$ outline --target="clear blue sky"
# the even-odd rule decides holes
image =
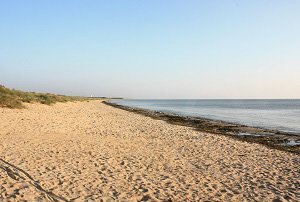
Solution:
[[[0,83],[9,87],[25,90],[77,95],[113,96],[135,98],[300,98],[300,0],[250,0],[246,1],[230,0],[203,0],[109,0],[105,1],[95,0],[18,0],[0,0]]]

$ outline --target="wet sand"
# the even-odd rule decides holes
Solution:
[[[96,101],[91,102],[59,103],[52,106],[48,106],[37,104],[28,104],[26,110],[0,108],[0,201],[20,201],[24,200],[59,201],[141,201],[185,201],[269,201],[276,200],[300,201],[300,155],[268,148],[260,144],[238,141],[232,138],[206,132],[197,131],[190,127],[170,124],[162,120],[157,120],[138,114],[115,108]]]

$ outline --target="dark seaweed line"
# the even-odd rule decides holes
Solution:
[[[105,104],[113,107],[143,115],[154,119],[163,120],[167,122],[167,123],[184,126],[191,127],[198,131],[212,133],[220,135],[224,135],[235,139],[240,141],[244,141],[252,143],[257,143],[266,146],[266,147],[279,150],[296,154],[300,154],[300,146],[290,146],[280,145],[283,143],[289,138],[294,138],[299,139],[298,135],[286,133],[278,131],[274,131],[260,128],[251,127],[239,124],[229,123],[222,121],[213,120],[204,118],[186,117],[177,115],[137,108],[129,107],[121,105],[107,101],[101,101]],[[254,130],[254,134],[273,134],[259,137],[251,136],[243,136],[237,135],[241,132],[246,132],[253,133]]]
[[[17,181],[18,181],[19,178],[23,180],[24,180],[27,178],[32,185],[38,190],[46,195],[47,198],[51,201],[56,201],[54,202],[63,201],[65,202],[68,201],[68,200],[61,196],[59,196],[51,192],[46,190],[24,170],[8,162],[1,158],[0,159],[0,163],[1,161],[3,165],[0,164],[0,169],[4,170],[7,174],[8,176]],[[22,174],[19,174],[20,173]]]

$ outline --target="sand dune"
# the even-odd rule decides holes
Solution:
[[[108,106],[97,101],[90,102],[60,103],[50,106],[35,104],[28,104],[26,110],[0,108],[0,201],[20,201],[24,200],[57,201],[160,201],[164,200],[181,201],[264,201],[280,200],[300,201],[300,159],[298,155],[270,149],[260,145],[237,141],[227,137],[213,134],[197,132],[188,127],[172,125],[160,120],[156,120]]]

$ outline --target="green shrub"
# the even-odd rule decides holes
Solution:
[[[8,94],[6,94],[0,93],[0,107],[17,108],[22,108],[24,107],[21,102],[14,97]]]
[[[0,86],[0,107],[17,108],[24,108],[23,102],[30,103],[36,102],[39,103],[49,105],[53,104],[57,102],[81,101],[87,100],[89,98],[81,97],[74,97],[61,95],[57,95],[48,93],[44,94],[45,93],[25,92],[21,91],[7,88],[1,85]]]

